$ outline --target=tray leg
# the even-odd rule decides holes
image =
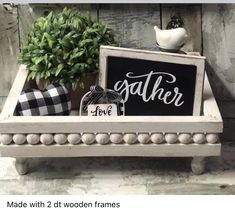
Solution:
[[[19,175],[24,175],[28,173],[29,171],[29,167],[28,160],[24,158],[16,158],[15,162],[15,166],[16,170],[17,171]]]
[[[197,175],[203,174],[205,170],[205,157],[193,157],[192,161],[191,162],[191,168],[193,173]]]

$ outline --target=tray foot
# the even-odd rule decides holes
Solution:
[[[191,168],[193,173],[197,175],[203,174],[205,171],[205,157],[193,157],[192,161],[191,162]]]
[[[17,171],[19,175],[24,175],[28,173],[29,171],[29,167],[28,160],[24,158],[16,158],[15,162],[15,166],[16,170]]]

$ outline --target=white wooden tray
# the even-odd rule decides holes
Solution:
[[[26,158],[31,157],[72,157],[95,156],[132,156],[155,157],[193,157],[192,164],[191,163],[193,172],[199,174],[204,171],[204,158],[208,156],[220,156],[221,145],[218,138],[218,134],[223,132],[223,122],[209,83],[206,75],[205,80],[203,98],[203,112],[201,116],[129,116],[105,117],[71,116],[55,116],[23,117],[14,115],[18,97],[26,85],[27,71],[25,66],[21,65],[5,104],[0,119],[0,131],[1,135],[0,154],[3,157],[16,157],[16,168],[20,174],[24,174],[28,171]]]

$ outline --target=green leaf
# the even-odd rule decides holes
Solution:
[[[53,17],[53,12],[52,11],[47,15],[47,19],[51,20]]]
[[[92,58],[88,58],[87,61],[88,64],[92,64],[93,60]]]
[[[80,41],[79,46],[82,47],[88,44],[90,44],[94,41],[91,39],[87,39]]]
[[[64,65],[63,64],[59,64],[55,73],[56,78],[64,67]]]
[[[37,84],[41,83],[40,82],[40,77],[39,73],[36,77],[36,79],[35,79]]]
[[[34,60],[35,65],[37,65],[44,60],[44,57],[35,57]]]
[[[105,34],[107,30],[107,26],[104,26],[102,33]]]
[[[71,59],[74,59],[80,57],[84,54],[85,51],[83,50],[81,51],[71,55]]]
[[[85,86],[83,82],[81,80],[79,83],[79,87],[83,89],[85,88]]]
[[[70,53],[71,52],[63,52],[63,59],[65,60],[69,57]]]

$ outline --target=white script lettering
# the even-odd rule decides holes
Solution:
[[[183,95],[182,92],[181,94],[178,87],[174,87],[174,91],[165,91],[164,88],[160,88],[160,84],[164,82],[170,84],[172,84],[176,82],[176,77],[173,75],[169,73],[165,72],[157,72],[151,71],[150,73],[142,75],[135,76],[133,72],[127,72],[126,77],[136,82],[129,83],[127,79],[121,80],[115,83],[114,88],[114,90],[118,92],[123,95],[122,96],[125,103],[128,99],[130,94],[131,95],[137,95],[141,97],[142,97],[143,101],[146,102],[152,101],[156,98],[163,101],[163,103],[168,104],[173,104],[177,107],[181,106],[185,103],[182,99]],[[150,80],[152,79],[156,79],[154,85],[150,87]],[[141,81],[137,81],[135,80],[141,79],[143,80]],[[149,94],[147,93],[150,92]]]

